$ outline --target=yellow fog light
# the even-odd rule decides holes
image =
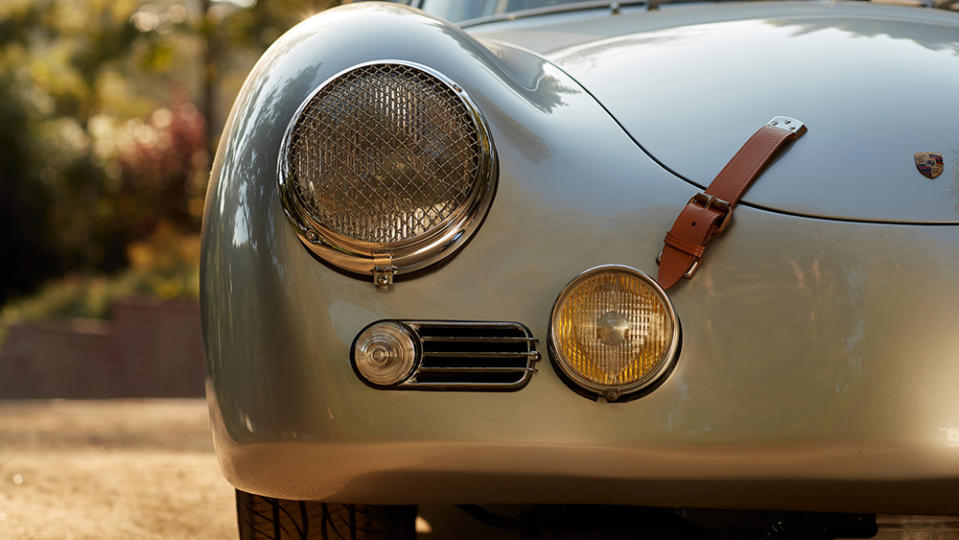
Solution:
[[[550,333],[550,347],[554,363],[571,383],[593,394],[601,395],[611,402],[655,384],[668,371],[675,359],[679,344],[679,322],[666,294],[652,278],[633,268],[619,265],[606,265],[589,269],[572,280],[560,294],[552,310]]]

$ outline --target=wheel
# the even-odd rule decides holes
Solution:
[[[383,506],[325,503],[314,501],[297,501],[278,499],[256,495],[237,490],[236,496],[239,536],[241,540],[320,539],[379,540],[411,540],[415,538],[416,506]]]

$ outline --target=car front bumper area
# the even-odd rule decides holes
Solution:
[[[208,394],[218,456],[225,475],[240,490],[285,498],[372,503],[605,503],[697,507],[927,513],[959,513],[959,415],[956,309],[949,293],[959,285],[959,239],[951,227],[844,223],[785,216],[741,206],[731,230],[715,241],[701,271],[669,292],[683,329],[677,366],[660,387],[639,399],[618,403],[590,400],[572,391],[557,375],[545,344],[552,302],[567,281],[590,264],[621,262],[653,273],[661,236],[675,209],[664,201],[686,201],[688,187],[671,180],[644,214],[577,221],[582,228],[518,216],[547,216],[547,211],[519,212],[515,184],[505,181],[485,226],[464,251],[443,267],[380,291],[369,282],[335,272],[307,254],[275,210],[268,245],[274,256],[233,260],[205,294],[205,336],[209,365]],[[371,322],[383,319],[520,321],[531,329],[543,357],[528,385],[513,392],[382,390],[363,384],[350,365],[350,347],[357,334]],[[521,237],[524,245],[504,249]]]
[[[543,84],[524,86],[507,80],[508,61],[499,66],[464,35],[409,14],[395,25],[413,24],[437,43],[411,39],[384,51],[375,39],[345,50],[351,57],[312,54],[316,40],[356,40],[338,30],[294,31],[260,62],[238,99],[214,165],[204,221],[201,294],[207,366],[207,389],[217,453],[226,478],[240,490],[276,497],[362,503],[603,503],[794,510],[959,513],[959,361],[959,303],[959,230],[954,226],[857,223],[783,215],[740,205],[730,228],[712,242],[699,273],[668,291],[683,330],[677,364],[661,386],[639,399],[614,403],[588,399],[571,390],[555,372],[546,345],[551,307],[567,281],[589,267],[620,263],[653,275],[665,232],[697,188],[668,173],[644,153],[585,91],[549,64],[526,63]],[[276,185],[277,151],[294,109],[321,80],[358,62],[391,56],[429,65],[463,85],[485,114],[499,156],[499,183],[489,214],[470,242],[444,264],[383,289],[328,267],[302,246],[281,208]],[[512,392],[384,390],[363,384],[350,365],[351,344],[363,327],[382,319],[449,321],[516,321],[531,329],[543,357],[527,386]],[[339,18],[360,11],[334,10]]]

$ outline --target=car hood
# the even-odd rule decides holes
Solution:
[[[752,133],[777,114],[795,118],[807,124],[808,133],[785,150],[749,190],[742,201],[758,207],[800,215],[866,221],[914,223],[959,223],[959,15],[940,11],[874,5],[785,3],[752,5],[665,6],[659,11],[606,14],[579,21],[564,18],[486,36],[531,48],[565,70],[595,96],[640,146],[677,176],[705,187]],[[913,155],[919,152],[940,152],[946,165],[940,177],[931,180],[919,173]]]

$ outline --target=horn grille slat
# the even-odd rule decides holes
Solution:
[[[524,325],[514,322],[409,321],[400,321],[413,331],[420,347],[420,362],[411,377],[396,388],[439,390],[516,390],[526,385],[536,370],[535,363],[541,358],[536,349],[536,340]]]

